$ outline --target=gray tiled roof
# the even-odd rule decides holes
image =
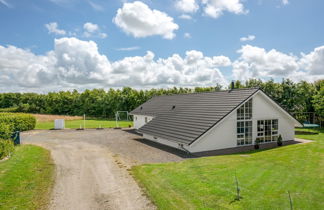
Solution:
[[[139,132],[149,134],[151,135],[180,143],[190,144],[198,138],[217,123],[234,109],[260,89],[252,88],[250,89],[236,89],[228,91],[222,91],[199,93],[161,96],[154,97],[131,112],[132,114],[156,116],[151,121],[139,129]]]

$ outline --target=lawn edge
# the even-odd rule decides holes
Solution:
[[[159,209],[157,204],[156,202],[151,195],[148,189],[142,181],[141,183],[141,179],[139,177],[139,173],[138,168],[146,164],[142,164],[140,165],[136,165],[131,167],[131,170],[129,170],[129,173],[135,181],[136,183],[139,187],[143,196],[144,196],[157,208],[155,209]]]

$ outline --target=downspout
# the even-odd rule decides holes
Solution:
[[[184,151],[188,157],[193,156],[190,151],[185,148],[184,148],[183,144],[181,144],[179,143],[178,145],[180,149]]]

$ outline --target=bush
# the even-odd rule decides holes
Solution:
[[[29,114],[15,113],[0,113],[0,124],[4,123],[5,124],[12,124],[13,128],[13,131],[22,131],[31,130],[35,128],[36,122],[36,118],[33,116]]]
[[[0,139],[0,160],[10,155],[11,155],[11,154],[14,150],[14,145],[12,141],[10,140],[8,140]]]
[[[0,139],[10,139],[14,130],[14,128],[12,123],[8,123],[0,122]]]
[[[255,149],[259,149],[260,145],[259,147],[260,140],[258,139],[256,139],[255,142],[254,147]]]
[[[17,112],[18,111],[18,107],[11,107],[7,108],[0,108],[0,112]]]
[[[277,140],[277,144],[278,146],[282,146],[283,143],[281,134],[280,134]]]

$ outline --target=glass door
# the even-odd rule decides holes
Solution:
[[[265,142],[271,142],[271,120],[265,120],[265,127],[264,131],[265,135]]]
[[[278,119],[274,119],[270,120],[258,120],[257,123],[257,136],[256,140],[258,140],[260,144],[261,143],[266,142],[277,141],[278,137]]]

